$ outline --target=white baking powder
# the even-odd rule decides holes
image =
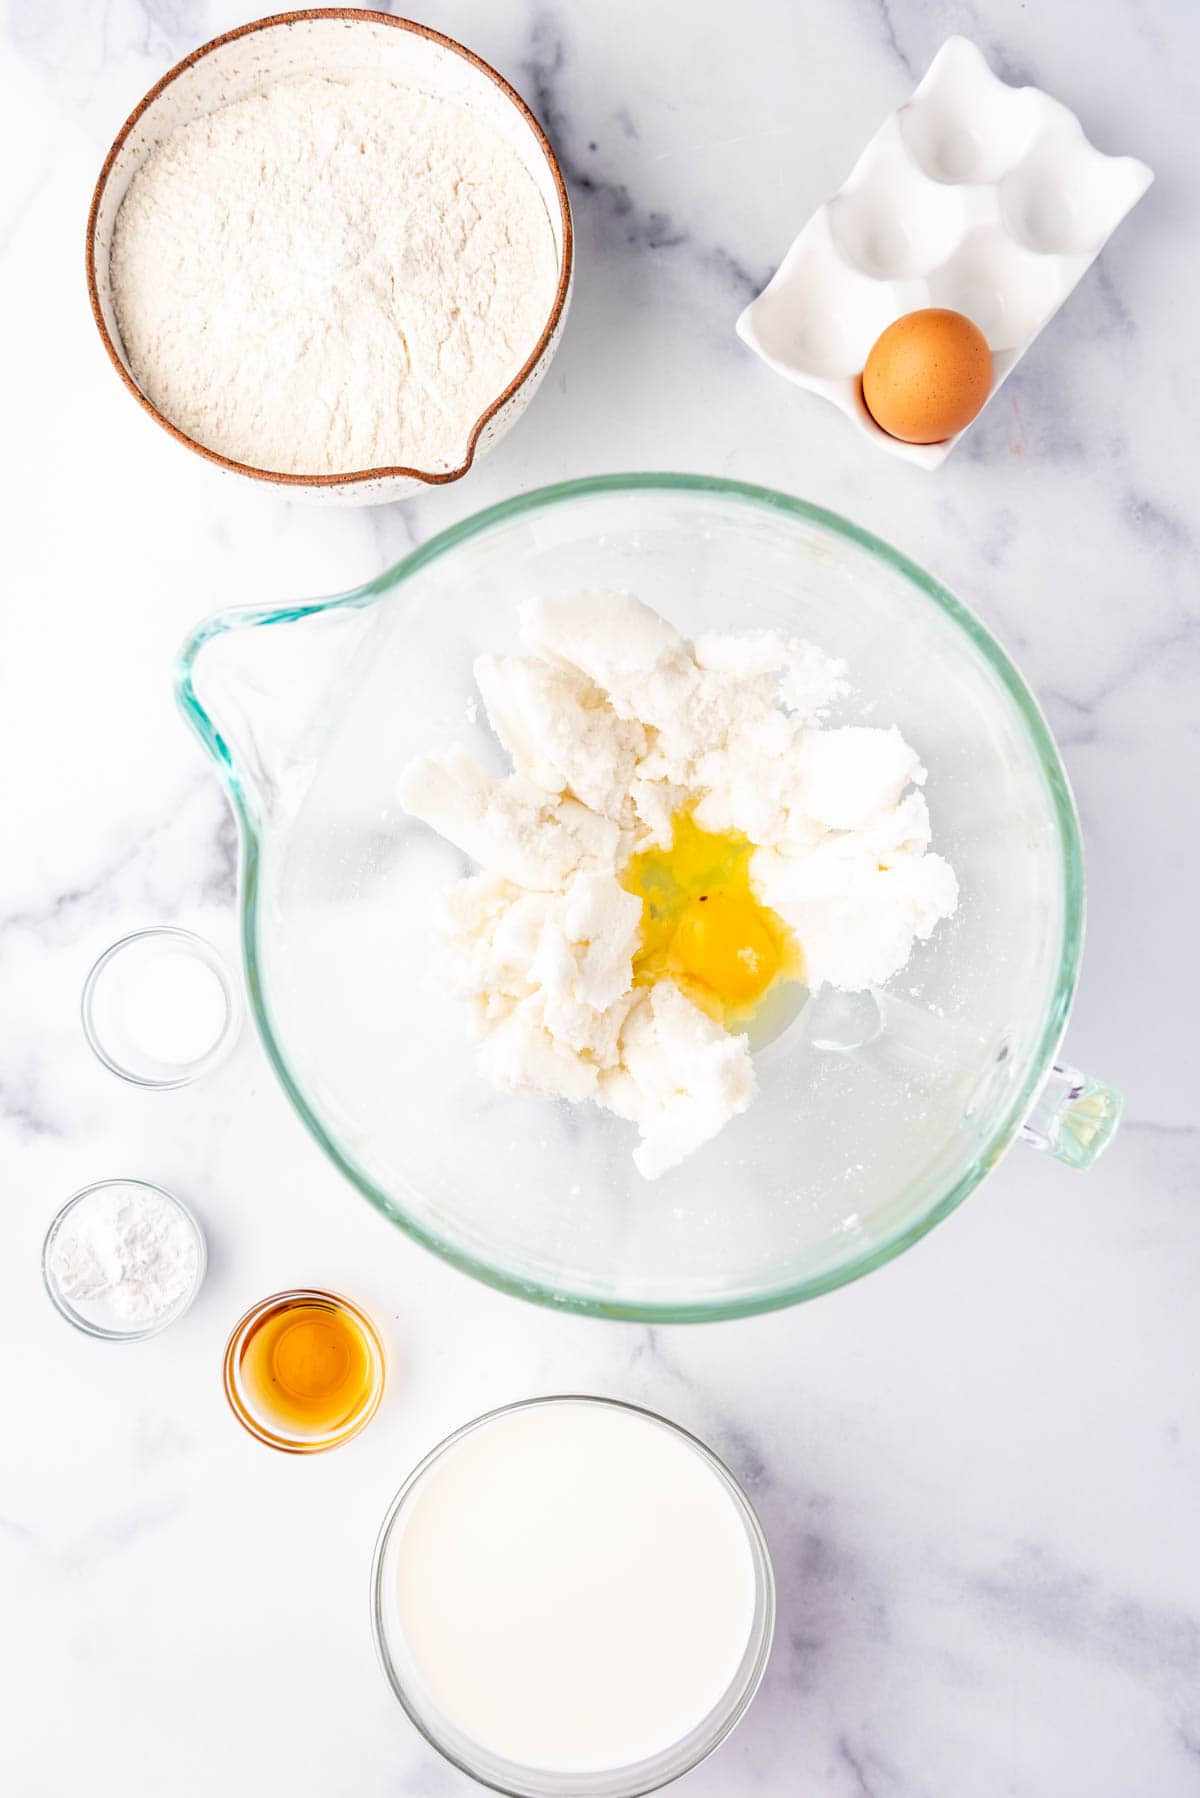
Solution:
[[[524,367],[549,319],[559,276],[556,244],[542,195],[517,153],[470,110],[366,72],[341,80],[307,75],[281,82],[170,132],[135,174],[117,217],[110,264],[117,323],[136,382],[151,401],[188,436],[231,459],[274,472],[324,475],[400,465],[438,473],[461,465],[472,428]]]
[[[156,1189],[132,1182],[102,1186],[87,1193],[70,1209],[52,1240],[47,1269],[62,1296],[87,1320],[111,1328],[142,1329],[162,1319],[179,1304],[196,1279],[199,1254],[195,1231],[178,1204]]]

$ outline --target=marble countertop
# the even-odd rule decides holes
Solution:
[[[423,1746],[393,1702],[372,1658],[365,1585],[376,1526],[405,1471],[442,1433],[489,1406],[540,1390],[599,1390],[659,1407],[712,1442],[746,1481],[766,1525],[781,1585],[781,1625],[763,1693],[735,1737],[680,1791],[879,1798],[1180,1798],[1200,1792],[1200,1401],[1196,1379],[1200,1233],[1191,980],[1200,856],[1195,820],[1197,310],[1195,130],[1200,12],[1179,0],[1023,6],[1008,0],[748,0],[741,6],[450,0],[409,10],[475,46],[524,92],[550,131],[569,175],[579,240],[577,296],[561,352],[529,415],[466,484],[375,512],[313,512],[222,480],[151,430],[112,377],[87,312],[81,242],[91,183],[116,126],[169,63],[243,16],[228,0],[51,0],[9,11],[3,65],[0,299],[6,323],[5,646],[0,668],[6,839],[0,895],[0,1320],[6,1369],[0,1475],[0,1789],[13,1798],[397,1797],[473,1790]],[[1085,1178],[1023,1150],[919,1247],[859,1285],[800,1309],[738,1324],[657,1330],[550,1315],[483,1289],[422,1253],[356,1198],[301,1129],[249,1035],[218,1076],[162,1096],[120,1085],[90,1057],[78,1025],[79,985],[94,955],[128,929],[177,921],[234,947],[235,839],[222,794],[171,700],[171,660],[187,627],[219,606],[344,590],[479,505],[566,475],[632,468],[688,468],[761,480],[848,513],[932,568],[980,612],[1027,673],[1057,733],[1081,804],[1090,878],[1089,943],[1068,1046],[1073,1061],[1127,1091],[1128,1120],[1108,1156]],[[1143,156],[1159,178],[964,444],[934,476],[872,451],[831,408],[772,377],[732,335],[735,315],[951,29],[973,36],[1007,78],[1034,80],[1075,108],[1100,148]],[[263,1291],[312,1280],[351,1290],[387,1328],[394,1368],[383,1412],[358,1443],[307,1463],[269,1454],[234,1426],[219,1393],[219,1354],[232,1319]],[[194,1202],[211,1236],[209,1280],[185,1322],[154,1342],[119,1350],[75,1336],[49,1306],[37,1278],[41,1236],[65,1194],[114,1173],[155,1180]]]

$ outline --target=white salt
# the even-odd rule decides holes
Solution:
[[[121,1066],[137,1073],[151,1067],[167,1070],[187,1068],[203,1058],[218,1043],[228,1019],[228,1001],[218,974],[194,953],[166,938],[147,937],[126,945],[100,971],[91,997],[91,1027],[106,1053]]]

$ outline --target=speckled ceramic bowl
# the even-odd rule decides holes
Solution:
[[[87,277],[93,313],[107,353],[127,389],[153,419],[180,444],[228,472],[286,490],[289,497],[323,503],[368,504],[389,502],[423,488],[460,480],[515,422],[538,387],[557,347],[565,318],[573,273],[573,234],[563,175],[546,136],[522,99],[488,64],[456,42],[420,24],[381,13],[339,8],[282,14],[240,27],[199,48],[175,67],[142,100],[120,131],[101,169],[88,218],[86,253]],[[560,276],[543,330],[528,360],[505,390],[497,394],[468,433],[461,462],[449,470],[432,472],[414,467],[390,466],[319,475],[282,474],[235,461],[189,438],[148,399],[133,379],[116,320],[109,273],[114,224],[130,181],[150,152],[177,126],[259,91],[276,79],[305,73],[336,74],[364,68],[452,101],[475,112],[517,153],[543,195],[555,238]]]

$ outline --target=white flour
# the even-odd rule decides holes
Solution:
[[[149,399],[188,436],[234,460],[275,472],[326,475],[394,465],[441,473],[462,463],[471,428],[523,368],[549,318],[558,279],[557,247],[541,193],[515,152],[469,110],[368,73],[345,81],[313,76],[290,79],[177,129],[152,153],[132,181],[116,221],[110,269],[118,326],[136,380]]]
[[[48,1268],[62,1295],[86,1318],[107,1327],[140,1329],[166,1316],[188,1292],[197,1274],[198,1252],[194,1231],[178,1206],[156,1190],[130,1182],[93,1191],[78,1202],[63,1220],[51,1248]]]

